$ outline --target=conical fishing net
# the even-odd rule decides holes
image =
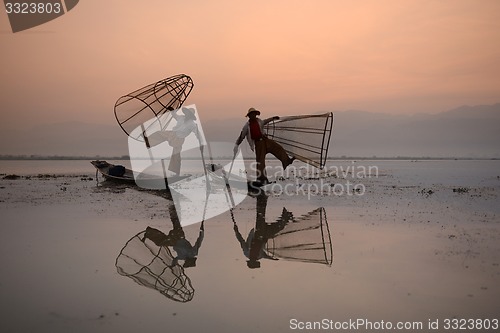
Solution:
[[[324,114],[296,116],[282,117],[278,120],[272,121],[265,126],[267,136],[282,145],[285,150],[291,155],[295,156],[297,159],[316,167],[322,169],[325,165],[327,157],[333,124],[333,113],[329,112]]]
[[[150,125],[152,119],[157,122],[156,126],[160,128],[164,128],[171,117],[161,117],[167,112],[180,108],[190,93],[194,85],[192,79],[188,76],[183,74],[179,74],[146,86],[121,97],[116,102],[114,111],[117,122],[127,135],[131,136],[134,129],[149,121]],[[144,140],[141,134],[132,138],[140,141]],[[142,134],[142,131],[137,132]]]

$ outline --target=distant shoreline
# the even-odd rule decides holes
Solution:
[[[339,157],[330,157],[326,160],[416,160],[414,161],[421,160],[500,160],[500,157],[442,157],[420,156],[406,156],[384,157],[370,156],[372,157],[352,156],[341,156]],[[0,155],[0,160],[128,160],[131,158],[127,155],[119,156],[61,156],[57,155],[49,156],[27,155]],[[226,156],[224,157],[213,157],[216,159],[230,160],[232,157]],[[194,158],[185,158],[190,160]],[[273,157],[269,158],[273,160]]]
[[[128,160],[130,156],[72,156],[63,156],[55,155],[51,156],[33,155],[0,155],[0,160]]]

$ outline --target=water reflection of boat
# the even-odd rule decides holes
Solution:
[[[268,196],[262,193],[256,197],[256,220],[255,227],[251,229],[246,239],[240,233],[233,214],[231,214],[233,219],[235,235],[240,244],[244,254],[248,258],[247,263],[248,268],[259,268],[261,259],[279,260],[279,259],[298,262],[322,264],[330,266],[333,261],[333,249],[325,209],[321,207],[295,219],[291,212],[284,208],[276,221],[270,223],[266,221],[266,212]]]

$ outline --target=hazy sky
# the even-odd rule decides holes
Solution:
[[[440,112],[465,104],[492,104],[500,101],[500,1],[473,0],[429,1],[420,0],[370,1],[250,1],[82,0],[73,10],[59,18],[36,28],[12,34],[5,11],[0,14],[0,34],[1,56],[0,71],[1,127],[28,127],[36,123],[78,120],[115,124],[113,109],[115,101],[124,94],[171,75],[185,73],[193,78],[195,86],[188,102],[196,104],[202,118],[242,117],[250,106],[260,108],[269,116],[353,109],[393,113]]]

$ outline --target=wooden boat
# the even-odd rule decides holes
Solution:
[[[134,172],[132,170],[128,169],[121,165],[117,165],[109,163],[106,161],[97,160],[89,162],[96,168],[96,179],[99,172],[106,180],[124,183],[136,184],[136,180],[134,176]],[[192,176],[190,175],[185,175],[169,177],[162,182],[159,182],[159,178],[151,175],[140,174],[140,181],[137,185],[150,189],[165,189],[165,184],[172,184]]]
[[[95,160],[90,162],[96,169],[96,179],[98,171],[106,180],[131,183],[135,183],[134,175],[132,170],[126,168],[120,165],[111,164],[106,161]]]

